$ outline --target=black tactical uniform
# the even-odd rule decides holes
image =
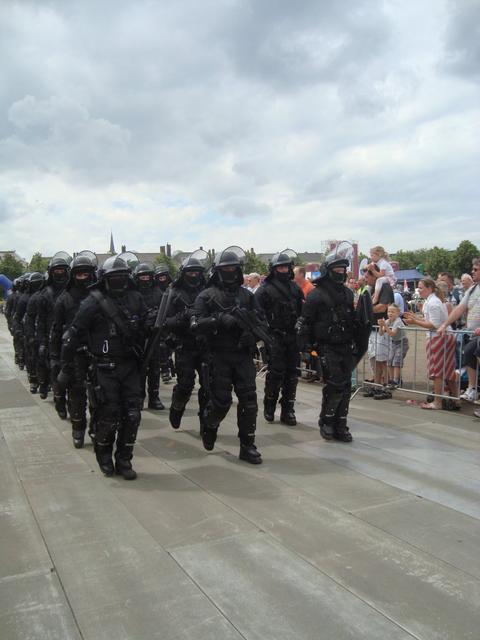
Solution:
[[[347,426],[347,417],[351,393],[351,377],[355,362],[354,344],[355,336],[355,322],[354,299],[353,292],[344,285],[349,259],[338,257],[336,253],[328,257],[322,271],[322,276],[315,283],[315,289],[308,294],[297,328],[303,344],[312,344],[318,354],[324,384],[322,405],[319,421],[321,436],[327,440],[334,439],[345,442],[351,442],[352,437]]]
[[[154,269],[153,265],[146,263],[141,263],[136,266],[134,272],[134,279],[138,289],[144,300],[147,310],[146,325],[148,329],[152,329],[157,315],[159,305],[163,294],[159,288],[154,286]],[[160,376],[160,359],[158,345],[148,362],[146,369],[143,373],[141,383],[142,397],[145,398],[146,392],[146,385],[148,388],[148,409],[163,410],[165,407],[159,396]]]
[[[89,363],[86,335],[79,338],[80,346],[69,366],[61,360],[62,337],[71,325],[82,303],[89,295],[88,287],[95,282],[95,265],[87,255],[79,255],[72,261],[69,281],[65,289],[56,300],[53,313],[53,321],[50,333],[49,351],[51,359],[59,361],[63,370],[68,372],[67,394],[68,398],[68,409],[72,426],[72,437],[75,448],[83,447],[87,421],[86,413],[87,403],[86,382]]]
[[[25,343],[23,319],[25,314],[29,296],[28,291],[28,278],[31,273],[27,273],[19,278],[18,287],[18,296],[16,297],[14,306],[12,310],[12,318],[11,322],[15,355],[15,362],[22,371],[25,367]]]
[[[16,304],[20,295],[18,290],[20,282],[20,278],[15,278],[12,285],[12,291],[7,298],[5,305],[5,316],[7,320],[7,323],[10,334],[13,336],[13,318],[15,311]],[[16,356],[15,357],[15,363],[18,364]]]
[[[60,361],[56,353],[56,357],[50,357],[49,350],[49,344],[50,332],[53,321],[53,313],[55,302],[65,288],[69,279],[70,264],[73,258],[64,252],[58,252],[52,258],[48,267],[48,276],[47,283],[37,304],[38,311],[37,316],[37,339],[39,347],[38,354],[38,374],[40,386],[40,395],[43,399],[47,397],[49,386],[51,382],[54,398],[54,404],[59,417],[63,419],[67,419],[67,411],[65,390],[60,387],[57,382],[57,377],[60,370]]]
[[[216,439],[218,427],[229,411],[232,401],[232,386],[238,398],[237,416],[238,434],[240,441],[240,458],[254,464],[262,463],[262,459],[254,444],[257,412],[256,371],[253,360],[257,338],[251,330],[240,324],[239,316],[245,314],[256,322],[253,294],[241,286],[243,282],[242,264],[244,253],[239,247],[229,247],[215,259],[207,288],[199,294],[195,302],[195,324],[199,331],[206,332],[211,350],[209,403],[205,423],[202,427],[202,438],[204,446],[207,450],[212,450]]]
[[[43,274],[35,272],[28,277],[28,290],[29,294],[23,318],[25,361],[30,388],[30,392],[33,394],[37,393],[39,384],[38,379],[38,343],[36,337],[36,324],[37,306],[45,281]]]
[[[161,374],[162,382],[166,384],[170,382],[174,373],[174,368],[172,356],[172,349],[165,341],[161,335],[157,345],[157,350]],[[155,267],[154,276],[154,287],[162,294],[166,292],[168,286],[173,282],[168,265],[163,264],[159,264]]]
[[[68,364],[72,363],[83,336],[87,336],[89,348],[96,365],[96,418],[94,446],[97,461],[102,472],[109,477],[114,473],[112,458],[113,447],[116,437],[115,471],[126,479],[136,479],[136,473],[132,468],[133,450],[141,417],[140,369],[145,337],[144,327],[147,311],[141,294],[135,290],[128,265],[120,256],[114,256],[106,260],[103,266],[102,277],[97,286],[92,288],[88,297],[81,305],[70,327],[65,334],[62,349],[62,360],[67,366],[61,371],[68,376]]]
[[[268,276],[255,293],[255,303],[258,310],[265,317],[273,343],[268,352],[268,366],[265,385],[264,408],[264,417],[269,422],[273,422],[276,405],[281,391],[282,395],[280,402],[281,408],[280,421],[291,426],[297,425],[294,407],[299,372],[300,358],[295,327],[296,322],[301,313],[304,299],[303,293],[296,283],[292,282],[294,276],[293,263],[296,254],[290,250],[285,250],[274,255],[270,263]]]
[[[204,275],[206,261],[208,257],[207,252],[198,249],[182,262],[178,276],[171,286],[171,290],[163,295],[169,296],[164,326],[169,335],[167,343],[175,345],[175,362],[177,382],[173,390],[172,399],[169,414],[170,424],[175,429],[179,428],[184,411],[194,387],[196,372],[198,373],[200,384],[198,395],[200,421],[202,422],[206,412],[206,403],[202,365],[204,372],[207,365],[207,359],[205,340],[200,336],[193,333],[190,327],[191,320],[194,315],[194,304],[198,295],[205,287],[206,283]]]

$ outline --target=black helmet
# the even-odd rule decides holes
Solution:
[[[294,262],[298,255],[295,251],[287,248],[273,255],[269,262],[269,273],[266,280],[270,280],[275,275],[281,281],[285,281],[292,280],[294,276],[293,268]],[[288,273],[283,274],[276,273],[276,266],[288,266],[289,268]]]
[[[130,251],[125,251],[117,256],[124,260],[129,270],[131,274],[140,263],[138,256],[134,253]]]
[[[38,291],[44,286],[45,282],[43,274],[36,272],[32,272],[28,277],[28,291],[31,293]]]
[[[317,278],[317,281],[324,277],[328,277],[335,282],[342,284],[346,282],[347,272],[351,264],[353,257],[353,247],[349,241],[341,241],[329,251],[320,270],[320,278]],[[344,272],[336,272],[335,268],[342,268]]]
[[[130,274],[131,270],[129,266],[125,260],[119,255],[115,255],[117,256],[112,256],[106,259],[102,267],[102,276],[103,278],[114,273],[125,273]]]
[[[135,268],[133,273],[135,282],[139,288],[151,288],[154,283],[154,266],[150,263],[139,263]]]
[[[69,280],[67,287],[69,290],[72,286],[76,286],[79,288],[86,288],[91,285],[96,281],[96,256],[91,252],[84,251],[86,252],[80,252],[73,260],[71,264],[71,268]],[[88,273],[90,277],[80,279],[75,276],[80,273]]]
[[[236,287],[243,284],[243,267],[245,260],[245,252],[241,247],[235,246],[231,246],[215,256],[211,271],[210,282],[229,287]],[[232,267],[236,268],[233,270],[229,269]],[[229,268],[228,271],[224,268]]]
[[[48,266],[48,282],[52,284],[62,286],[68,284],[70,265],[72,261],[72,257],[67,253],[63,251],[58,251],[51,259]]]
[[[124,258],[120,255],[118,255],[107,258],[102,267],[102,271],[100,283],[104,285],[105,289],[114,295],[122,295],[129,288],[131,281],[131,269]]]
[[[160,263],[155,267],[154,274],[154,281],[155,285],[159,287],[163,291],[165,291],[172,281],[172,279],[169,268],[166,264]]]
[[[198,289],[205,286],[206,283],[204,274],[205,272],[207,262],[209,258],[207,253],[202,249],[198,249],[184,259],[180,267],[179,272],[174,284],[176,286],[182,283],[193,289]]]
[[[95,269],[98,267],[98,259],[95,253],[89,250],[83,250],[78,253],[76,257],[85,256],[89,258],[92,264]],[[73,269],[73,265],[72,263],[72,267]]]
[[[31,272],[27,272],[19,277],[19,291],[24,292],[28,291],[28,280],[31,274]]]

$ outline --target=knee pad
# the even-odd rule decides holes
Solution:
[[[128,409],[127,410],[125,417],[127,422],[130,426],[137,427],[139,426],[141,419],[141,413],[138,407],[132,407]]]

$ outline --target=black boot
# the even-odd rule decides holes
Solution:
[[[280,417],[280,422],[289,426],[295,426],[297,423],[294,408],[294,403],[295,402],[291,401],[281,403],[282,407]]]
[[[57,413],[59,417],[63,420],[67,419],[67,414],[66,401],[65,397],[61,396],[54,396],[54,405]]]
[[[135,480],[137,477],[137,473],[132,467],[131,460],[127,459],[123,459],[116,456],[115,467],[115,471],[117,475],[121,475],[126,480]]]
[[[86,421],[81,420],[77,419],[72,419],[72,434],[73,444],[76,449],[80,449],[83,448],[86,428]]]
[[[184,409],[179,409],[171,405],[169,411],[169,420],[172,427],[172,428],[177,429],[180,427],[181,421],[184,411]]]
[[[214,428],[202,425],[201,430],[201,436],[204,448],[208,451],[213,451],[215,443],[217,438],[217,434],[218,428]]]
[[[274,422],[275,416],[275,411],[277,402],[276,399],[265,395],[264,400],[264,417],[266,421],[271,423]]]
[[[73,444],[76,449],[80,449],[83,448],[84,444],[85,431],[77,430],[72,430],[72,432]]]
[[[318,422],[320,429],[320,434],[325,440],[330,441],[334,439],[334,435],[335,431],[333,422],[332,418],[326,418],[321,416]]]
[[[159,396],[158,390],[150,392],[149,393],[149,397],[148,408],[150,409],[157,410],[161,410],[165,409],[165,406],[161,400]]]
[[[343,442],[350,443],[353,439],[348,427],[346,424],[342,424],[336,423],[334,430],[334,436],[333,434],[334,439]]]
[[[104,447],[100,447],[97,445],[95,452],[96,458],[100,469],[105,476],[110,477],[114,476],[114,467],[111,452],[110,450],[105,450]]]
[[[247,462],[251,464],[262,464],[262,458],[260,453],[256,448],[255,444],[245,444],[241,443],[240,446],[239,459]]]
[[[39,386],[39,395],[41,399],[45,399],[48,397],[49,387],[48,383],[41,383]]]
[[[36,383],[31,383],[29,389],[31,394],[36,394],[38,390],[38,384]]]

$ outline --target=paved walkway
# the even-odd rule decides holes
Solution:
[[[266,424],[260,417],[258,444],[266,462],[257,468],[238,461],[233,410],[211,455],[204,451],[198,436],[194,409],[189,410],[182,429],[175,433],[167,424],[165,413],[144,412],[135,461],[140,478],[134,482],[100,476],[89,445],[79,452],[72,448],[68,424],[56,418],[52,404],[28,393],[25,375],[14,368],[10,341],[3,317],[0,321],[0,631],[1,640],[235,640],[452,639],[480,639],[480,421],[472,417],[407,407],[396,401],[353,400],[351,425],[355,440],[351,446],[321,441],[316,424],[320,392],[318,385],[301,384],[297,412],[300,423],[296,428]]]

